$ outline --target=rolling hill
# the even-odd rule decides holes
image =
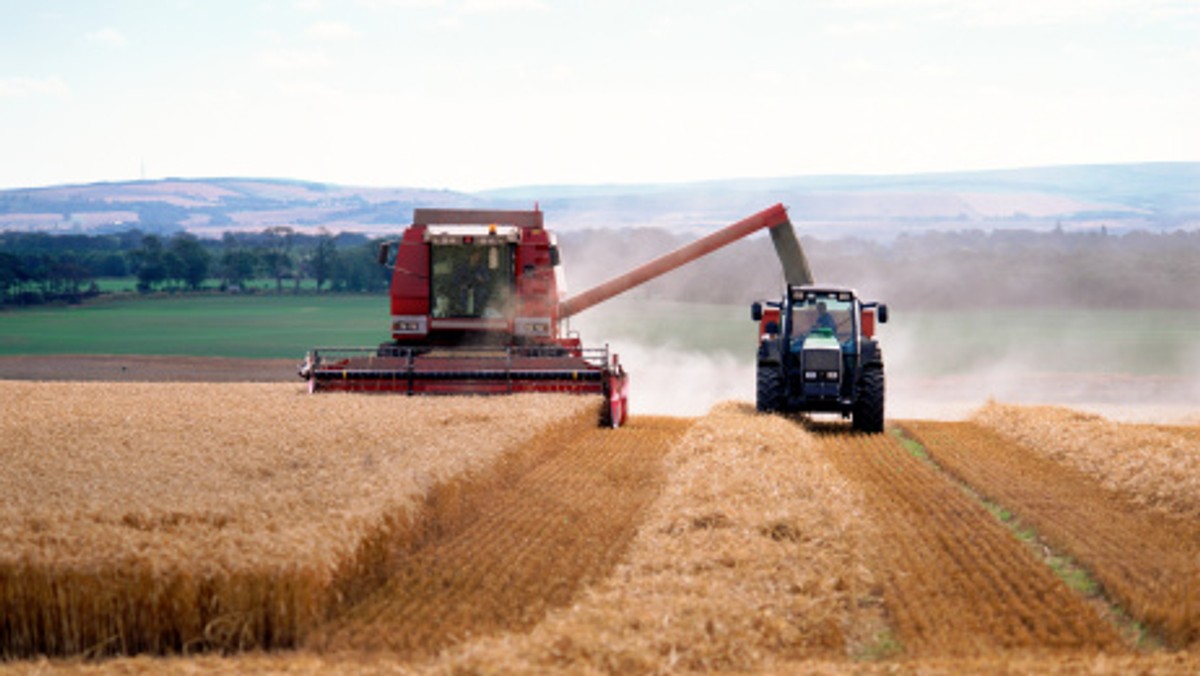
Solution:
[[[814,176],[726,180],[668,184],[558,185],[520,186],[474,193],[406,187],[368,188],[290,180],[251,178],[169,179],[0,190],[0,230],[84,233],[136,229],[164,233],[187,230],[203,236],[281,226],[310,231],[389,233],[410,222],[412,209],[418,206],[524,208],[539,204],[559,231],[617,227],[659,227],[677,231],[704,230],[735,220],[776,202],[784,202],[809,235],[890,238],[907,231],[988,229],[1079,230],[1104,228],[1111,231],[1192,229],[1200,225],[1200,163],[1151,163],[1055,167],[910,175]]]

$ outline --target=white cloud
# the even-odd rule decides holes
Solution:
[[[20,99],[36,97],[49,97],[63,99],[70,98],[70,89],[57,75],[45,78],[39,78],[17,77],[0,79],[0,99]]]
[[[549,9],[548,5],[541,0],[465,0],[459,11],[463,14],[476,14],[533,11],[544,11]]]
[[[882,70],[878,62],[872,59],[864,57],[853,57],[839,62],[840,67],[844,71],[863,74],[876,73]]]
[[[549,6],[541,0],[466,0],[456,7],[448,8],[447,12],[437,20],[437,25],[442,28],[452,30],[461,29],[468,17],[476,17],[484,15],[493,15],[510,13],[539,12],[548,10]]]
[[[110,27],[105,27],[86,34],[85,38],[89,44],[102,47],[113,48],[117,48],[124,47],[127,43],[126,39],[117,29]]]
[[[424,8],[439,7],[445,4],[444,0],[358,0],[358,4],[369,9],[397,8],[406,9],[419,9]]]
[[[1195,18],[1200,10],[1189,0],[1009,0],[1002,2],[991,0],[828,0],[828,6],[837,10],[916,13],[924,12],[948,22],[967,26],[996,27],[1044,26],[1122,21],[1172,21],[1181,18]]]
[[[1153,62],[1165,67],[1178,66],[1186,68],[1200,68],[1200,45],[1194,46],[1181,46],[1149,45],[1142,50]]]
[[[943,8],[946,14],[968,25],[1001,27],[1051,26],[1130,22],[1137,23],[1173,23],[1183,19],[1197,17],[1197,7],[1192,2],[1175,0],[1012,0],[998,4],[989,0],[946,0]]]
[[[306,34],[311,38],[319,41],[328,42],[332,42],[353,39],[359,35],[358,31],[346,23],[334,21],[319,21],[310,25],[306,30]]]
[[[836,22],[825,25],[822,30],[825,34],[835,37],[853,37],[879,35],[898,31],[897,26],[887,23],[868,21],[852,21],[850,22]]]
[[[283,96],[308,100],[322,99],[332,101],[342,101],[346,100],[344,93],[337,88],[326,83],[314,80],[301,80],[303,81],[283,82],[276,84],[277,91]]]
[[[316,51],[296,49],[273,48],[260,51],[257,60],[263,66],[269,69],[278,71],[315,70],[328,68],[331,64],[330,59],[323,51]]]
[[[257,30],[256,35],[264,42],[274,44],[280,44],[284,42],[284,39],[281,33],[277,30],[269,28]]]

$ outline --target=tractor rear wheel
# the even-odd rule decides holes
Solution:
[[[777,365],[765,364],[759,364],[757,370],[757,378],[756,407],[759,412],[773,412],[782,411],[784,407],[784,379],[780,369]]]
[[[858,396],[854,404],[852,416],[852,425],[855,430],[867,433],[881,433],[884,429],[884,372],[882,366],[867,366],[863,371],[859,385]]]

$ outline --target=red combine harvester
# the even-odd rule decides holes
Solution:
[[[401,239],[381,246],[380,262],[393,269],[390,289],[392,340],[374,348],[314,348],[299,370],[312,391],[384,392],[410,394],[505,394],[523,392],[556,392],[602,395],[601,424],[618,427],[627,417],[628,377],[615,354],[605,348],[584,348],[577,334],[566,332],[563,320],[761,229],[769,228],[789,281],[811,277],[783,205],[776,205],[578,295],[560,300],[563,278],[555,236],[544,228],[542,211],[418,209]]]

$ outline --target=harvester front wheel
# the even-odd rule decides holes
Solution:
[[[852,425],[855,430],[867,433],[879,433],[884,431],[884,372],[882,366],[867,366],[863,372],[859,385],[858,397],[854,404],[854,408],[852,416]]]
[[[603,394],[603,401],[600,408],[599,421],[600,426],[617,429],[626,423],[628,415],[628,375],[619,369],[615,374],[606,381]]]
[[[611,428],[616,429],[625,423],[627,414],[625,408],[625,401],[621,399],[610,399],[606,397],[601,406],[599,417],[599,423],[601,427]]]
[[[784,381],[782,372],[776,365],[768,364],[759,364],[757,370],[757,378],[756,407],[759,412],[774,412],[781,411],[784,407]]]

